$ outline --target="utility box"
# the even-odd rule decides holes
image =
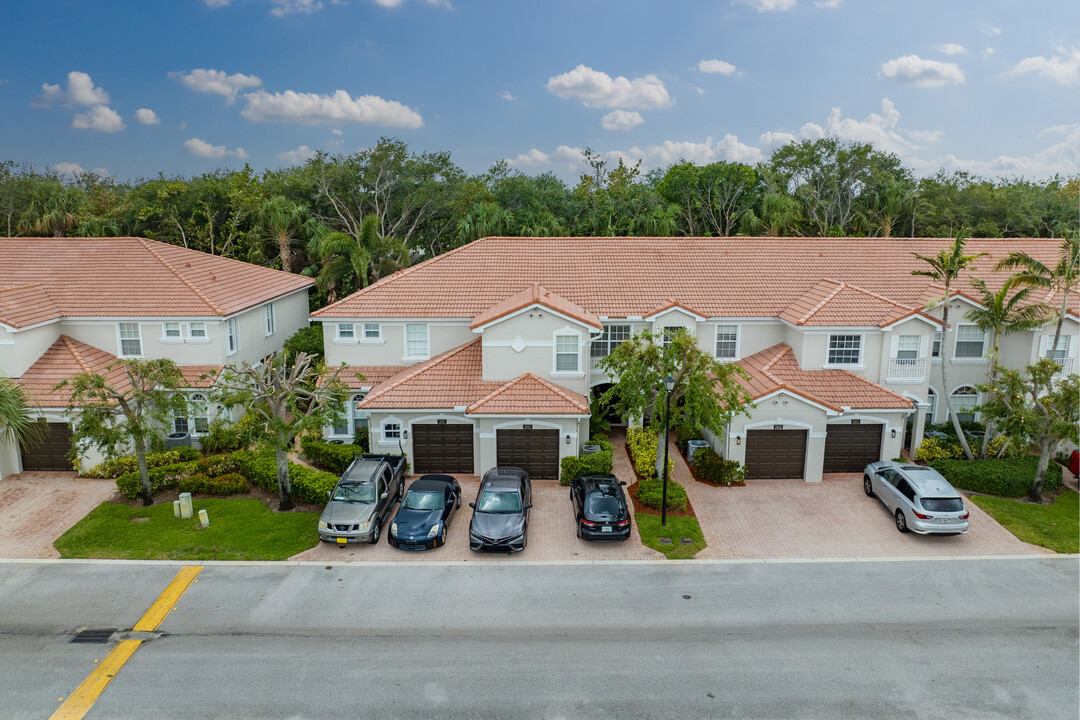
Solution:
[[[598,453],[601,451],[601,446],[594,444],[587,444],[582,447],[582,456],[585,456]]]
[[[687,454],[689,462],[693,463],[696,451],[710,447],[710,445],[707,441],[701,440],[689,440],[688,445]]]
[[[166,448],[187,447],[191,445],[191,437],[189,432],[175,432],[167,435],[166,438]]]

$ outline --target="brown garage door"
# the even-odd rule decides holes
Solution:
[[[413,464],[415,473],[474,473],[473,446],[473,429],[471,425],[455,424],[418,424],[412,426],[413,440]]]
[[[838,472],[861,472],[867,464],[880,460],[883,424],[836,424],[828,426],[826,439],[823,472],[829,473]]]
[[[751,430],[747,431],[746,468],[748,478],[802,478],[804,474],[804,467],[807,439],[807,430],[777,430]]]
[[[502,466],[515,466],[526,470],[532,478],[557,478],[559,470],[559,430],[525,429],[521,430],[497,430],[497,465]]]
[[[72,433],[68,423],[49,423],[41,422],[42,436],[40,442],[22,448],[23,467],[25,471],[56,470],[72,470],[72,465],[67,458],[72,448]]]

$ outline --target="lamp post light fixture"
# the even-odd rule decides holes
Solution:
[[[666,392],[666,401],[665,422],[663,440],[664,451],[663,462],[662,503],[662,509],[661,526],[666,528],[667,490],[668,478],[669,474],[668,465],[668,453],[670,418],[671,394],[675,384],[675,379],[669,375],[664,378],[663,382]]]

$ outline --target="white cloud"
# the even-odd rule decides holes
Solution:
[[[506,101],[511,102],[516,102],[520,96],[511,94],[509,91],[502,91],[499,95],[500,98]]]
[[[527,153],[518,155],[515,159],[511,161],[515,164],[532,166],[540,164],[546,164],[550,162],[551,156],[535,148],[531,148]]]
[[[1001,36],[1002,30],[998,27],[985,22],[981,22],[979,26],[980,31],[988,35],[993,36]]]
[[[628,130],[638,125],[642,124],[644,120],[638,112],[634,112],[622,110],[615,110],[602,117],[602,125],[605,130]]]
[[[340,137],[343,135],[343,131],[339,128],[335,128],[331,130],[331,131],[333,135]]]
[[[819,8],[826,9],[835,9],[840,7],[843,1],[844,0],[815,0],[814,5]]]
[[[962,45],[954,43],[946,43],[939,46],[939,51],[947,55],[951,56],[968,53],[967,49]]]
[[[309,14],[315,11],[322,9],[323,5],[319,0],[271,0],[273,6],[270,13],[276,17],[283,17],[287,15],[296,13],[305,14]]]
[[[231,3],[231,0],[203,0],[204,4],[208,7],[215,9],[227,6]]]
[[[148,125],[157,125],[161,123],[160,119],[153,110],[146,108],[140,108],[134,113],[134,117],[137,122]]]
[[[247,159],[248,155],[243,148],[237,148],[231,151],[227,150],[225,146],[216,146],[198,138],[193,138],[183,142],[183,147],[185,151],[197,157],[218,159],[228,156],[232,156],[241,159]]]
[[[789,10],[797,5],[797,0],[743,0],[744,3],[758,10],[758,12],[775,11],[784,11]]]
[[[373,0],[379,5],[389,8],[395,8],[405,3],[405,0]],[[453,6],[449,0],[424,0],[429,5],[437,7],[443,7],[449,9],[453,9]]]
[[[588,107],[633,108],[655,108],[669,106],[673,102],[663,82],[653,74],[631,80],[623,76],[613,77],[579,63],[576,68],[566,73],[548,78],[547,90],[558,97],[579,99]]]
[[[240,73],[229,75],[223,71],[210,69],[195,69],[188,73],[172,72],[168,76],[179,78],[184,86],[194,91],[222,95],[226,100],[226,104],[230,105],[234,102],[239,91],[243,89],[261,86],[262,82],[259,77]]]
[[[940,141],[944,134],[942,130],[899,130],[900,113],[890,99],[884,98],[881,102],[881,114],[871,113],[862,121],[844,117],[840,107],[832,108],[824,127],[812,122],[806,123],[800,130],[799,136],[805,140],[815,140],[831,135],[845,141],[872,144],[876,149],[900,155],[922,149],[923,145]]]
[[[964,73],[956,63],[925,59],[921,58],[917,55],[908,55],[887,61],[882,66],[881,71],[882,75],[894,81],[918,87],[936,87],[956,83],[964,83]]]
[[[931,144],[939,142],[943,138],[945,134],[943,130],[931,130],[929,131],[915,130],[905,131],[905,135],[913,141],[925,145]]]
[[[84,168],[79,163],[65,162],[61,162],[51,166],[58,174],[70,176],[74,177],[85,173]]]
[[[824,127],[812,122],[807,122],[802,127],[799,134],[800,138],[806,140],[816,140],[825,137],[826,133]],[[838,110],[838,108],[834,108],[834,110]]]
[[[366,95],[353,98],[344,90],[338,90],[332,95],[286,91],[282,93],[270,93],[261,90],[243,95],[247,105],[241,114],[251,121],[271,121],[302,124],[333,123],[352,123],[414,128],[423,127],[423,120],[418,112],[398,102],[371,95]]]
[[[706,94],[706,91],[702,88],[693,85],[693,89],[700,95],[702,95]]]
[[[647,167],[662,167],[681,160],[704,164],[720,161],[752,163],[762,160],[764,155],[761,149],[742,144],[735,135],[728,134],[716,142],[711,136],[703,142],[678,142],[667,140],[658,145],[609,150],[599,154],[611,164],[617,163],[620,159],[629,164],[635,163],[640,159]],[[535,148],[508,161],[513,165],[537,166],[564,162],[570,170],[584,169],[584,165],[581,148],[559,145],[554,154],[547,154]]]
[[[984,60],[988,60],[996,54],[996,49],[992,47],[987,47],[982,51],[981,55]]]
[[[1080,172],[1080,123],[1069,126],[1054,126],[1066,137],[1040,151],[1033,156],[1000,156],[988,161],[982,161],[959,158],[952,154],[947,154],[942,157],[925,160],[914,158],[907,158],[908,162],[918,171],[932,173],[941,168],[963,170],[980,175],[1019,176],[1024,177],[1047,177],[1055,174],[1072,175]]]
[[[1080,123],[1074,123],[1070,124],[1060,124],[1047,127],[1040,131],[1039,136],[1041,137],[1054,134],[1067,135],[1080,127]]]
[[[760,135],[758,143],[765,147],[782,146],[796,141],[796,136],[791,133],[768,131]]]
[[[50,85],[46,83],[42,85],[42,95],[37,98],[33,104],[38,107],[52,107],[57,105],[70,106],[89,106],[106,105],[110,101],[108,93],[101,88],[95,86],[89,74],[77,71],[68,72],[67,81],[67,87],[62,90],[59,84]]]
[[[1080,47],[1074,47],[1067,50],[1063,48],[1055,48],[1055,54],[1050,57],[1037,56],[1024,58],[1008,74],[1023,74],[1033,72],[1060,85],[1080,84]]]
[[[316,151],[305,145],[301,145],[295,149],[277,154],[278,160],[287,165],[299,165],[316,156]]]
[[[78,129],[85,129],[103,132],[116,132],[124,129],[125,125],[121,117],[117,112],[106,106],[100,105],[91,108],[85,112],[76,114],[72,119],[71,127]]]
[[[700,72],[714,74],[732,75],[736,70],[736,66],[730,63],[716,59],[704,60],[699,62],[697,68]]]

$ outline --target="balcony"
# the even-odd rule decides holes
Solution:
[[[907,383],[916,384],[925,382],[927,358],[890,358],[886,382],[901,384]]]
[[[1075,358],[1054,358],[1054,362],[1060,366],[1061,366],[1061,375],[1066,376],[1072,374],[1074,372]]]

